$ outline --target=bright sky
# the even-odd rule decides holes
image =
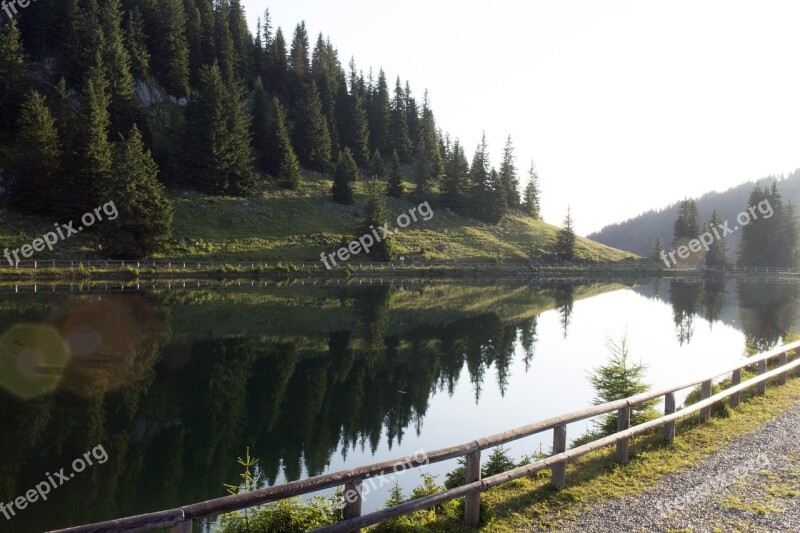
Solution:
[[[427,87],[440,126],[466,144],[470,159],[484,129],[497,164],[507,135],[512,134],[524,183],[531,159],[535,160],[543,187],[544,215],[547,222],[561,224],[568,204],[572,206],[578,232],[585,234],[649,209],[772,174],[785,174],[800,166],[800,3],[793,0],[725,1],[562,0],[556,1],[520,0],[407,0],[392,3],[367,0],[244,0],[252,25],[268,6],[275,25],[281,25],[289,40],[297,22],[305,19],[313,44],[319,31],[330,37],[345,67],[352,55],[362,70],[383,67],[392,82],[397,75],[409,80],[419,100]]]

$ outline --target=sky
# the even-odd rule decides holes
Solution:
[[[407,0],[389,3],[364,0],[243,0],[252,26],[268,6],[275,26],[282,26],[289,40],[297,23],[305,19],[313,46],[320,31],[332,40],[345,67],[352,56],[361,70],[384,68],[392,86],[396,75],[409,82],[419,100],[427,88],[439,127],[466,145],[469,160],[484,130],[497,166],[507,137],[512,135],[523,185],[532,160],[536,164],[543,191],[543,216],[548,223],[561,224],[570,205],[578,233],[584,235],[651,209],[770,175],[787,174],[800,166],[800,2],[771,0],[749,1],[698,1],[495,0],[487,3],[468,0]]]

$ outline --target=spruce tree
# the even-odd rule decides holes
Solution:
[[[393,153],[391,161],[391,167],[389,179],[388,196],[395,198],[401,198],[404,193],[404,188],[403,183],[404,177],[402,171],[400,158],[396,149]]]
[[[86,73],[94,63],[94,54],[104,47],[104,39],[100,19],[100,10],[96,0],[68,0],[65,41],[63,46],[59,48],[60,62],[60,68],[66,75],[71,84],[80,85],[84,80]]]
[[[280,101],[274,97],[273,102],[276,145],[278,150],[278,155],[280,163],[276,177],[279,185],[283,188],[288,189],[297,189],[301,183],[302,179],[300,164],[293,147],[291,141],[286,123],[286,114]]]
[[[276,154],[277,145],[273,129],[271,114],[271,102],[265,90],[261,78],[257,78],[254,87],[252,113],[252,136],[257,165],[260,170],[274,175],[278,172],[280,161]]]
[[[199,92],[187,109],[186,127],[184,132],[185,160],[193,185],[217,194],[251,194],[255,189],[255,178],[252,167],[253,159],[250,144],[250,124],[242,102],[242,89],[235,85],[226,85],[223,81],[219,65],[201,68]]]
[[[137,7],[128,14],[127,25],[127,30],[125,33],[125,45],[131,61],[131,72],[134,77],[138,79],[145,79],[149,74],[151,57],[147,47],[147,36],[145,35],[142,16]]]
[[[378,150],[384,153],[388,153],[390,142],[391,108],[388,85],[386,76],[382,68],[379,72],[378,80],[371,96],[369,115],[370,134],[371,146],[373,150]]]
[[[332,189],[332,198],[334,202],[346,205],[353,204],[353,197],[352,182],[358,179],[359,172],[358,167],[349,148],[345,148],[339,155],[334,174],[334,179]]]
[[[158,0],[156,11],[157,23],[154,27],[154,32],[150,36],[152,45],[151,50],[155,50],[152,56],[152,67],[157,78],[171,94],[178,96],[188,95],[189,89],[189,51],[185,31],[186,17],[182,0]]]
[[[695,200],[687,199],[680,203],[678,210],[678,214],[674,225],[673,240],[673,249],[693,239],[697,238],[701,232],[700,229],[700,220]]]
[[[163,186],[157,181],[158,168],[150,153],[145,147],[139,129],[134,125],[125,141],[117,144],[114,153],[112,180],[109,189],[109,197],[117,208],[118,216],[114,221],[109,220],[103,228],[103,247],[111,256],[125,258],[135,258],[146,257],[164,249],[170,238],[172,229],[173,209],[171,204],[165,199]]]
[[[230,22],[229,5],[225,2],[220,2],[216,4],[214,12],[214,40],[216,47],[216,58],[222,75],[225,82],[229,83],[235,79],[239,71],[239,63],[230,29]]]
[[[58,214],[63,212],[55,207],[63,200],[64,186],[60,170],[61,147],[55,120],[47,107],[43,96],[34,92],[22,106],[15,146],[7,189],[10,204],[20,212],[39,214]]]
[[[282,101],[286,101],[288,99],[290,83],[289,75],[290,71],[286,43],[282,29],[278,27],[274,38],[269,45],[267,50],[268,60],[268,75],[265,79],[268,90]]]
[[[399,77],[397,77],[391,109],[390,141],[392,146],[397,152],[402,162],[409,163],[413,152],[413,148],[408,125],[405,94]]]
[[[705,264],[708,266],[726,266],[728,263],[728,247],[725,238],[714,239],[710,245],[705,257]],[[716,211],[714,211],[708,225],[710,230],[713,228],[717,228],[722,224],[722,220],[718,216]]]
[[[95,56],[95,65],[88,71],[81,99],[82,116],[81,135],[78,141],[78,176],[73,176],[75,207],[87,210],[107,201],[107,183],[111,172],[112,162],[112,148],[109,138],[110,123],[108,85],[106,81],[99,50]]]
[[[252,58],[255,54],[253,37],[249,29],[245,12],[241,0],[230,0],[229,9],[229,21],[230,33],[234,49],[237,68],[236,72],[239,79],[249,86],[253,81],[253,67]]]
[[[489,158],[488,147],[485,134],[484,132],[481,142],[476,149],[470,168],[469,176],[470,206],[470,215],[483,220],[487,220],[488,216],[487,207],[492,195],[490,179]]]
[[[541,194],[538,175],[534,162],[531,162],[531,166],[529,172],[529,180],[524,193],[524,204],[523,206],[527,215],[535,219],[541,219]]]
[[[663,261],[663,257],[664,250],[663,243],[661,239],[660,235],[656,235],[654,242],[653,247],[650,254],[650,259],[654,262],[659,263]]]
[[[571,208],[568,207],[567,214],[563,224],[557,234],[554,248],[554,252],[561,260],[568,261],[572,261],[575,257],[575,251],[576,237],[574,229],[574,223],[571,212]]]
[[[289,60],[289,64],[292,72],[298,79],[305,79],[309,77],[310,71],[310,44],[305,22],[303,21],[296,26],[293,37]]]
[[[131,71],[131,60],[125,45],[125,39],[122,28],[122,10],[120,0],[108,0],[102,9],[101,18],[104,36],[103,62],[110,92],[111,137],[116,138],[118,134],[127,132],[137,119],[139,115],[139,108],[134,95],[134,80]]]
[[[0,28],[0,133],[5,133],[0,142],[6,142],[7,136],[15,131],[18,117],[28,89],[27,71],[22,44],[22,38],[16,19],[12,19]]]
[[[352,124],[353,138],[351,148],[355,159],[362,168],[368,167],[370,160],[370,135],[368,118],[362,95],[356,94],[351,99],[351,114],[350,119]]]
[[[367,199],[363,214],[356,234],[357,238],[367,234],[371,234],[374,230],[388,223],[389,217],[386,202],[386,185],[381,181],[372,178],[366,184],[365,190]],[[391,236],[382,238],[381,242],[376,242],[367,255],[370,259],[380,261],[394,261],[396,254]]]
[[[515,158],[513,144],[510,135],[504,148],[502,163],[500,169],[500,180],[504,188],[509,208],[516,209],[520,207],[521,203],[519,188],[519,180],[515,163]]]
[[[370,172],[370,177],[382,180],[385,178],[385,169],[383,159],[379,150],[376,149],[371,159]]]
[[[437,132],[435,120],[433,113],[430,107],[427,90],[425,94],[418,141],[417,142],[417,157],[420,162],[418,166],[419,170],[418,183],[424,173],[427,190],[432,189],[434,185],[439,183],[444,172],[444,165],[440,145],[440,140]]]
[[[322,172],[330,171],[332,164],[332,146],[330,133],[327,120],[324,116],[320,96],[316,83],[312,82],[307,92],[307,96],[303,109],[301,125],[298,130],[296,143],[298,155],[305,167]]]
[[[445,164],[445,173],[443,183],[443,193],[442,202],[445,207],[448,207],[460,212],[464,210],[468,201],[469,185],[468,177],[469,173],[469,165],[463,148],[458,139],[456,139]]]
[[[492,223],[497,223],[507,214],[508,208],[508,204],[505,185],[502,181],[499,173],[493,168],[491,169],[489,184],[490,182],[488,201],[485,207],[486,211],[485,215],[485,220]]]

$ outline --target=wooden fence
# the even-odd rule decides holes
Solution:
[[[478,526],[481,493],[491,488],[545,469],[551,469],[553,487],[564,487],[567,463],[593,451],[612,445],[616,446],[615,460],[622,465],[628,461],[630,439],[659,427],[664,426],[664,440],[671,443],[675,438],[675,425],[678,420],[699,412],[701,422],[709,421],[713,404],[729,398],[731,407],[738,407],[743,392],[753,387],[763,396],[770,379],[784,385],[790,371],[800,368],[800,357],[789,361],[789,354],[800,347],[798,341],[749,358],[701,379],[603,404],[462,444],[429,452],[423,456],[416,455],[341,471],[186,506],[176,509],[61,530],[57,533],[138,532],[170,527],[170,533],[190,533],[195,521],[276,501],[342,486],[346,493],[357,496],[346,504],[344,521],[314,531],[321,533],[347,533],[463,497],[465,501],[465,524]],[[461,457],[466,457],[466,480],[462,486],[410,501],[394,507],[361,515],[361,486],[365,479]],[[546,431],[553,431],[553,456],[481,480],[481,453],[485,450]],[[615,411],[618,416],[618,432],[567,451],[567,425]],[[664,402],[664,415],[656,419],[630,427],[631,408],[645,401],[662,398]],[[676,411],[676,393],[699,385],[701,389],[700,402]],[[713,380],[730,376],[731,386],[716,394],[711,395]],[[743,369],[752,366],[757,367],[757,375],[742,382]],[[778,359],[775,368],[768,371],[768,361]]]

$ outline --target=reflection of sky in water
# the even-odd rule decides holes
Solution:
[[[681,347],[677,337],[671,304],[658,300],[649,300],[631,290],[622,290],[574,302],[567,339],[565,340],[559,310],[547,311],[539,316],[534,358],[526,374],[523,351],[518,341],[504,396],[500,394],[495,367],[485,373],[479,404],[475,400],[475,390],[465,365],[452,398],[445,390],[433,393],[421,426],[421,435],[417,436],[413,427],[406,431],[402,443],[389,450],[385,436],[374,456],[359,448],[348,452],[346,462],[340,453],[332,457],[329,472],[412,454],[421,449],[431,450],[462,443],[592,405],[594,392],[588,380],[588,371],[607,362],[606,338],[619,339],[628,330],[631,358],[648,364],[646,382],[655,387],[662,387],[705,376],[744,356],[745,334],[719,321],[712,324],[696,315],[692,340]],[[538,450],[549,451],[552,444],[552,431],[507,444],[514,459]],[[365,497],[364,512],[370,511],[382,506],[393,482]],[[420,483],[419,472],[414,470],[396,478],[406,494]],[[426,471],[439,475],[438,482],[444,483],[444,474],[455,467],[455,461],[427,466]],[[572,424],[568,429],[568,442],[592,426],[590,421]],[[677,400],[683,401],[685,393]]]

